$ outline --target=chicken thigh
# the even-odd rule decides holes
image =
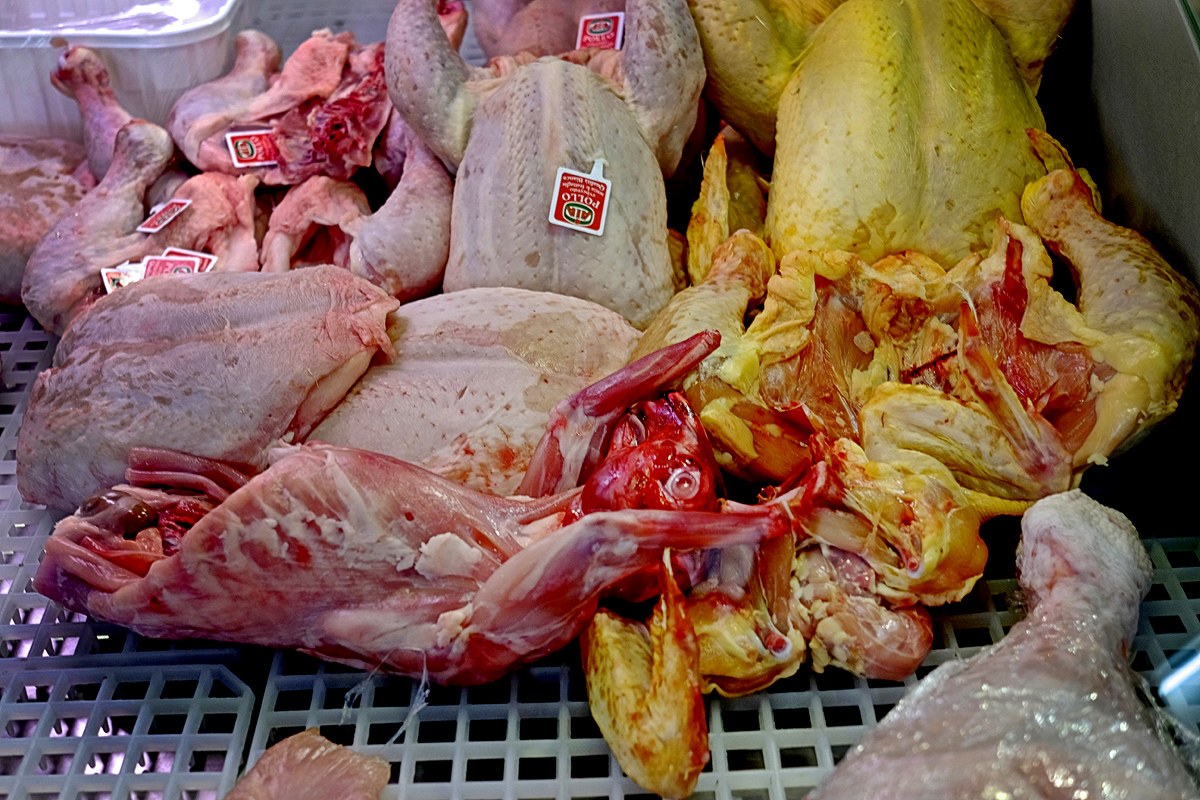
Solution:
[[[175,191],[174,198],[192,200],[192,204],[176,219],[152,235],[136,231],[145,219],[144,198],[174,157],[174,146],[165,131],[154,124],[135,119],[118,132],[114,160],[104,180],[56,223],[30,255],[23,278],[22,297],[27,308],[46,330],[60,336],[72,319],[105,294],[99,270],[161,253],[170,247],[209,252],[218,257],[214,269],[222,271],[257,271],[258,253],[254,230],[254,190],[258,180],[252,176],[235,177],[208,172],[189,179]]]
[[[1139,700],[1126,656],[1137,626],[1139,602],[1151,586],[1152,564],[1135,530],[1126,518],[1076,491],[1040,500],[1024,517],[1016,568],[1031,609],[1003,640],[968,660],[946,663],[921,682],[846,757],[813,796],[813,800],[996,797],[1198,798],[1200,793],[1177,755],[1167,750],[1156,732],[1152,712]]]
[[[263,271],[277,271],[317,263],[333,263],[377,285],[403,302],[426,296],[440,287],[449,251],[450,217],[453,190],[452,179],[442,164],[403,122],[399,120],[404,155],[401,177],[382,207],[372,214],[366,195],[354,183],[317,175],[292,189],[273,211],[263,243],[261,259]]]
[[[451,243],[444,288],[453,291],[479,286],[509,286],[570,294],[609,306],[638,326],[645,326],[673,292],[663,174],[673,172],[693,126],[704,73],[694,27],[681,0],[639,0],[629,4],[625,49],[593,63],[607,78],[580,64],[554,58],[506,60],[493,65],[492,71],[470,68],[449,45],[429,1],[403,0],[397,7],[389,31],[386,66],[392,102],[414,131],[457,175],[451,219]],[[604,235],[591,235],[548,223],[558,168],[590,173],[598,158],[606,161],[605,176],[611,183]]]

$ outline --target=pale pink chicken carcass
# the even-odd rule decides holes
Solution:
[[[593,303],[558,294],[506,288],[485,288],[438,295],[404,305],[389,316],[389,332],[399,357],[391,364],[375,364],[312,433],[311,439],[376,451],[413,463],[469,487],[499,495],[511,495],[519,486],[556,403],[624,366],[641,335],[618,314]]]
[[[1042,499],[1025,514],[1016,566],[1031,609],[1003,640],[968,660],[946,663],[921,682],[848,755],[812,797],[816,800],[867,798],[888,800],[981,797],[1112,798],[1198,798],[1200,792],[1175,753],[1169,752],[1156,735],[1151,712],[1139,701],[1127,660],[1129,644],[1137,628],[1139,603],[1152,583],[1152,564],[1132,525],[1122,514],[1103,507],[1077,490]]]
[[[560,54],[575,49],[580,16],[625,10],[625,0],[473,0],[473,17],[476,35],[485,54],[490,58],[527,52],[540,56]]]
[[[219,174],[202,174],[189,179],[175,192],[173,197],[191,199],[193,204],[168,225],[152,235],[135,231],[145,219],[144,197],[173,159],[174,148],[166,131],[151,123],[136,119],[125,126],[117,136],[114,162],[100,184],[54,224],[31,254],[25,268],[21,297],[32,315],[48,331],[60,336],[70,322],[105,294],[99,270],[161,253],[170,246],[212,253],[218,259],[213,269],[221,271],[253,271],[258,269],[257,242],[254,237],[254,176],[235,177]]]
[[[186,158],[199,169],[237,175],[253,173],[266,185],[295,184],[319,174],[347,180],[359,167],[371,164],[373,144],[387,122],[391,107],[383,81],[383,44],[358,45],[351,33],[332,34],[329,30],[320,30],[304,41],[278,72],[280,52],[273,40],[259,31],[244,31],[236,37],[237,60],[230,74],[184,93],[174,106],[165,124]],[[224,134],[251,129],[271,129],[279,161],[273,166],[238,168],[233,164]]]
[[[453,191],[452,180],[442,164],[401,121],[397,123],[405,134],[403,167],[399,182],[381,208],[372,214],[365,194],[353,183],[318,175],[291,189],[272,213],[262,248],[261,261],[263,271],[279,271],[321,263],[332,263],[374,283],[404,302],[429,295],[440,287],[449,251],[450,214]]]
[[[335,790],[339,800],[378,800],[390,777],[390,764],[380,757],[364,755],[325,739],[316,728],[310,728],[279,742],[266,750],[255,764],[226,796],[224,800],[329,800]]]
[[[19,304],[21,300],[21,284],[27,260],[41,238],[59,218],[78,202],[96,184],[86,162],[86,152],[79,144],[63,140],[3,139],[0,143],[0,303]]]
[[[273,465],[220,502],[123,485],[88,500],[78,514],[58,524],[35,579],[36,589],[66,606],[156,638],[203,637],[294,648],[329,660],[460,684],[485,683],[569,643],[589,620],[602,593],[622,579],[657,563],[664,547],[697,548],[720,542],[754,542],[787,528],[782,514],[764,514],[735,527],[720,513],[628,510],[592,514],[564,528],[556,521],[573,494],[535,500],[506,499],[477,493],[385,455],[324,445],[304,445],[277,451]]]
[[[203,496],[124,485],[90,498],[55,530],[34,582],[38,590],[69,607],[159,638],[201,636],[288,647],[357,666],[431,677],[441,683],[484,683],[570,642],[594,614],[599,598],[627,577],[657,566],[665,547],[681,549],[752,543],[784,534],[790,525],[782,510],[766,509],[737,517],[689,509],[694,495],[670,480],[662,486],[667,510],[604,510],[627,506],[620,497],[571,523],[590,489],[538,499],[506,499],[472,491],[406,463],[375,453],[319,443],[276,449],[269,469],[248,481],[227,465],[169,451],[133,450],[127,477],[134,484],[202,489]],[[597,410],[600,430],[612,425],[631,404],[659,393],[681,363],[691,368],[717,345],[707,333],[644,358],[577,395],[568,405]],[[552,429],[547,439],[576,440]]]
[[[37,376],[17,441],[17,486],[26,500],[69,511],[94,492],[122,480],[132,448],[140,446],[175,448],[259,469],[267,464],[267,450],[280,441],[302,440],[361,375],[377,352],[391,353],[384,320],[398,303],[371,285],[335,267],[320,267],[283,275],[217,274],[151,277],[113,292],[76,321],[57,347],[54,367]]]
[[[599,72],[559,58],[501,60],[489,70],[469,67],[447,43],[430,0],[401,0],[389,26],[386,65],[392,101],[407,123],[456,175],[449,258],[443,286],[447,292],[482,286],[509,286],[568,294],[612,307],[637,327],[644,327],[673,294],[672,269],[667,243],[664,173],[673,173],[695,122],[704,69],[694,25],[682,0],[638,0],[629,4],[624,49],[593,61]],[[599,158],[606,159],[605,177],[612,182],[604,234],[598,237],[548,223],[555,177],[560,166],[589,174]]]

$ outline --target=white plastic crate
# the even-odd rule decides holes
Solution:
[[[253,692],[223,666],[132,666],[53,670],[33,669],[37,662],[7,663],[0,670],[0,794],[11,800],[153,797],[217,800],[236,782],[254,702]]]
[[[106,64],[116,96],[131,114],[162,124],[176,99],[186,90],[222,75],[232,63],[232,39],[242,25],[242,0],[18,0],[0,3],[0,135],[82,139],[82,123],[76,103],[55,90],[48,79],[66,45],[83,45],[96,50]]]

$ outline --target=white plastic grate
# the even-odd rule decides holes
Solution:
[[[460,798],[638,797],[645,792],[624,776],[591,718],[577,650],[573,647],[494,684],[463,689],[430,686],[428,702],[393,743],[420,689],[418,680],[368,675],[290,653],[276,653],[251,742],[248,763],[252,764],[269,745],[308,727],[317,727],[330,739],[391,761],[392,775],[386,798]],[[1020,615],[1014,607],[1015,579],[983,581],[966,601],[935,613],[935,648],[917,675],[902,683],[861,679],[836,669],[817,676],[806,668],[763,693],[739,699],[712,698],[709,703],[711,761],[698,783],[696,798],[800,798],[830,772],[847,750],[925,674],[948,659],[970,656],[982,646],[999,640]]]
[[[50,670],[28,668],[36,664],[7,662],[0,673],[0,793],[11,800],[110,798],[189,798],[217,800],[235,783],[254,703],[253,692],[222,666],[136,666]]]

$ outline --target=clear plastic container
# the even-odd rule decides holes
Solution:
[[[0,135],[82,139],[82,123],[76,104],[53,88],[48,78],[64,48],[74,44],[96,49],[108,68],[112,85],[122,105],[134,115],[162,124],[177,98],[190,88],[222,75],[231,64],[233,38],[241,25],[244,0],[33,0],[0,3]]]

